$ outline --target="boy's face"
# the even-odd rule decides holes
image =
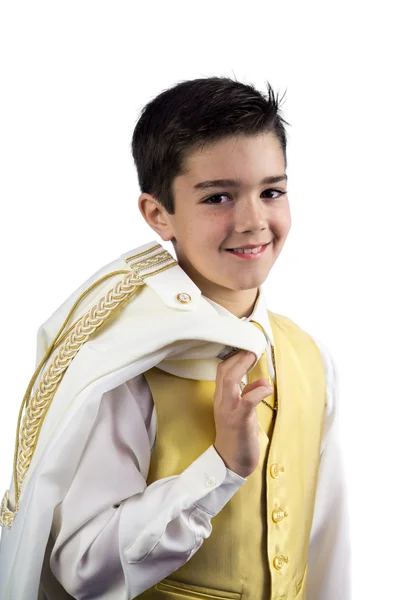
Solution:
[[[193,153],[186,159],[187,174],[174,178],[173,187],[176,214],[170,215],[157,201],[148,203],[149,195],[143,193],[139,199],[139,206],[147,221],[164,241],[172,240],[179,264],[205,295],[218,302],[222,298],[236,302],[245,289],[256,291],[265,280],[281,251],[291,226],[291,217],[287,193],[287,181],[283,180],[273,183],[260,183],[264,178],[285,175],[284,156],[278,140],[272,133],[254,136],[231,137]],[[269,244],[257,258],[249,260],[231,253],[226,249],[239,248],[249,244],[264,245]],[[202,182],[219,179],[235,179],[240,181],[240,188],[224,184],[206,188],[195,187]]]

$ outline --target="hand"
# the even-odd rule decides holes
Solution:
[[[254,471],[258,464],[260,456],[259,437],[259,425],[255,409],[262,399],[270,395],[273,390],[269,385],[267,379],[261,378],[245,386],[241,392],[240,384],[242,377],[255,365],[255,355],[251,352],[247,352],[242,350],[224,361],[219,362],[217,369],[216,386],[213,400],[214,404],[214,416],[216,431],[216,438],[214,446],[227,467],[242,477],[246,477]]]

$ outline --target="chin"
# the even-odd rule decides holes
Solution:
[[[265,279],[257,278],[258,279],[246,280],[247,281],[235,279],[234,281],[227,282],[227,284],[223,286],[235,291],[244,291],[256,289],[261,286]]]

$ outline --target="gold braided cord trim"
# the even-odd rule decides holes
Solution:
[[[156,245],[140,253],[135,254],[129,257],[126,257],[125,260],[126,262],[130,262],[129,261],[140,257],[155,251],[156,250],[163,247],[158,243]]]
[[[52,399],[67,368],[82,346],[96,330],[100,328],[127,297],[138,291],[138,285],[143,285],[143,282],[137,279],[135,274],[131,272],[111,290],[79,320],[62,345],[48,368],[43,374],[36,390],[28,405],[21,431],[17,465],[18,493],[15,500],[18,500],[21,485],[29,466],[37,441],[37,435]]]
[[[142,263],[146,262],[146,266],[141,264],[141,269],[145,270],[144,269],[152,267],[155,264],[159,265],[163,264],[167,264],[168,268],[175,265],[171,264],[171,262],[174,261],[174,264],[177,264],[166,251],[165,255],[159,255],[156,257],[150,257],[146,259],[147,260]],[[141,272],[141,276],[145,276],[154,275],[155,273],[153,270],[151,273],[143,274]],[[136,265],[134,264],[132,266],[136,271]]]
[[[19,506],[17,502],[15,512],[10,511],[8,508],[8,491],[6,491],[3,497],[1,505],[0,522],[0,526],[5,526],[3,527],[11,528],[12,523],[15,517],[15,514],[18,512]]]
[[[157,247],[152,248],[145,252],[125,260],[140,278],[148,277],[156,274],[160,272],[156,267],[163,265],[167,268],[170,268],[178,264],[171,254],[160,245]],[[150,250],[153,254],[144,258],[137,260],[140,256],[149,254]]]
[[[132,270],[123,270],[109,273],[97,281],[81,294],[70,311],[61,328],[36,370],[30,382],[22,403],[19,415],[14,458],[14,483],[16,507],[14,512],[8,509],[8,491],[4,497],[2,503],[0,517],[0,526],[10,527],[18,510],[18,502],[23,481],[31,462],[43,421],[61,380],[67,368],[82,346],[94,331],[98,330],[103,324],[135,294],[144,283]],[[104,280],[118,273],[127,273],[123,280],[118,282],[104,297],[83,316],[77,321],[60,337],[75,308],[90,291]],[[51,353],[65,339],[64,343],[48,368],[43,374],[33,395],[28,402],[28,399],[38,373]],[[26,412],[21,430],[19,432],[22,413],[26,404]]]
[[[82,300],[97,286],[104,281],[115,275],[122,274],[131,273],[131,270],[117,270],[107,274],[96,281],[83,292],[75,302],[69,312],[65,320],[35,371],[29,383],[19,412],[16,437],[14,459],[14,475],[16,475],[16,465],[19,441],[20,422],[24,407],[27,405],[33,387],[37,377],[44,364],[55,348],[57,348],[69,333],[76,325],[78,321],[71,325],[63,335],[62,333],[75,310]],[[14,483],[16,479],[14,476]]]
[[[79,303],[83,300],[86,295],[101,283],[109,278],[119,274],[125,274],[133,272],[127,268],[123,270],[117,270],[109,273],[105,275],[98,280],[93,283],[90,287],[86,289],[76,301],[71,309],[62,326],[56,336],[52,344],[52,349],[56,348],[76,325],[77,321],[75,321],[63,335],[59,339],[59,337]]]
[[[132,272],[129,270],[117,270],[107,274],[95,282],[80,295],[70,310],[63,324],[45,354],[40,363],[37,367],[29,383],[22,402],[19,413],[15,449],[18,445],[18,440],[20,421],[24,406],[27,404],[32,389],[38,375],[44,363],[45,363],[52,352],[63,340],[76,325],[77,321],[69,327],[67,331],[60,337],[62,332],[66,326],[76,308],[86,295],[96,287],[103,281],[118,274],[128,273]]]
[[[157,270],[147,274],[141,274],[140,277],[144,280],[149,277],[156,275],[170,268],[175,265],[168,264],[163,267]]]

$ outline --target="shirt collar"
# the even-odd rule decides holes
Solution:
[[[259,292],[253,311],[249,317],[242,317],[240,320],[248,321],[253,320],[261,325],[265,333],[266,337],[272,346],[274,346],[274,342],[272,330],[269,319],[267,309],[265,295],[262,287],[260,287]],[[203,296],[215,309],[219,314],[236,318],[235,315],[219,304],[204,295]]]

